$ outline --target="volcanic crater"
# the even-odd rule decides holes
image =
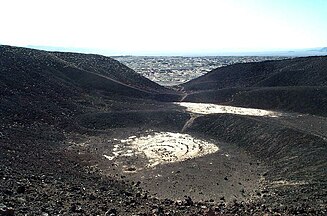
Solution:
[[[8,46],[0,46],[0,85],[1,91],[0,156],[0,215],[48,214],[77,215],[166,215],[287,214],[326,215],[327,117],[327,57],[311,57],[230,65],[216,69],[198,78],[173,88],[166,88],[148,80],[122,64],[108,57],[87,54],[51,52]]]

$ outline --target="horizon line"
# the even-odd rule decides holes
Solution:
[[[39,45],[28,45],[24,46],[8,45],[9,46],[13,46],[27,48],[42,50],[46,51],[71,52],[78,52],[88,54],[96,54],[108,56],[112,57],[143,56],[183,56],[187,57],[206,56],[270,56],[268,55],[277,56],[297,56],[320,55],[327,55],[327,47],[325,46],[308,48],[282,49],[253,50],[249,51],[243,50],[237,51],[233,50],[201,51],[162,51],[164,52],[156,51],[135,51],[134,53],[130,51],[129,52],[123,51],[114,51],[106,49],[94,48],[70,47],[51,46]],[[6,45],[1,43],[0,43],[0,45]]]

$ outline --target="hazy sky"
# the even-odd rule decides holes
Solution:
[[[29,45],[80,48],[107,50],[113,54],[126,54],[191,53],[231,51],[254,51],[284,49],[309,48],[327,46],[327,0],[88,0],[1,0],[0,27],[0,44],[23,46]]]

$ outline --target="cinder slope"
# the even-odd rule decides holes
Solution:
[[[200,102],[221,103],[238,106],[278,110],[295,112],[308,113],[327,116],[327,57],[307,57],[305,58],[299,58],[275,61],[268,61],[255,63],[237,64],[216,69],[200,77],[182,85],[187,94],[182,101]]]
[[[327,56],[322,56],[320,57],[307,57],[290,59],[273,61],[269,61],[249,63],[240,63],[224,67],[218,68],[200,77],[190,81],[182,85],[185,90],[191,90],[195,91],[202,90],[214,90],[228,88],[260,87],[292,86],[327,86]]]
[[[54,119],[64,115],[70,115],[78,110],[82,110],[82,105],[77,101],[87,101],[86,97],[96,98],[100,99],[104,97],[115,99],[116,101],[142,99],[167,100],[172,100],[179,97],[176,92],[167,89],[139,75],[119,62],[107,57],[74,53],[56,53],[24,48],[5,46],[0,46],[0,75],[1,117],[10,119],[13,116],[29,119],[42,119],[46,118],[53,121]]]

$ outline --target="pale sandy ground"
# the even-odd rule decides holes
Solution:
[[[143,165],[146,167],[153,167],[157,165],[162,164],[178,162],[184,161],[192,158],[199,157],[218,151],[219,148],[214,144],[207,141],[195,138],[188,134],[179,133],[171,132],[157,132],[147,131],[145,135],[139,137],[131,136],[126,139],[120,140],[121,144],[115,144],[111,155],[104,154],[104,157],[110,160],[113,160],[118,157],[130,157],[134,156],[142,157],[147,163]]]
[[[283,116],[283,114],[279,112],[272,111],[260,109],[246,108],[229,106],[213,104],[203,103],[182,102],[175,102],[175,104],[179,105],[186,108],[186,111],[193,113],[206,115],[207,114],[222,114],[226,113],[227,114],[244,115],[257,116],[278,117]]]

